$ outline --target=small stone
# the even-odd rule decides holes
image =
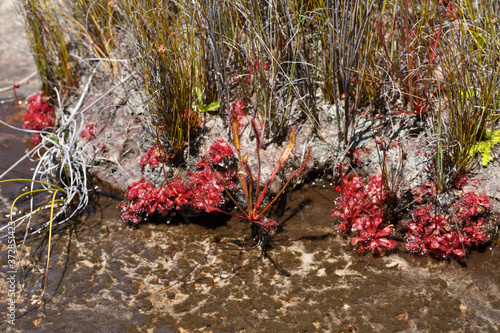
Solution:
[[[390,262],[387,264],[386,265],[387,268],[393,268],[398,266],[398,262],[394,261],[393,261],[391,262]]]

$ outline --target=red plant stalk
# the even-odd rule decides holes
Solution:
[[[442,21],[441,21],[439,29],[437,33],[436,39],[434,44],[433,51],[430,58],[430,66],[432,67],[433,62],[437,48],[438,43],[439,41],[442,28]]]
[[[17,88],[20,88],[20,84],[18,83],[14,83],[13,86],[13,90],[15,98],[16,105],[19,113],[21,113],[21,109],[20,109],[18,97],[16,91]]]
[[[172,186],[166,174],[165,168],[165,164],[164,151],[161,147],[162,147],[160,143],[159,136],[159,130],[164,130],[164,126],[159,126],[155,128],[156,132],[156,143],[158,148],[162,163],[162,169],[165,181],[166,181],[167,185],[168,186],[177,194],[175,195],[179,195],[178,191],[176,190],[174,186]]]
[[[234,203],[243,215],[229,214],[234,216],[265,227],[271,222],[264,217],[264,213],[273,205],[283,192],[293,178],[303,172],[310,157],[310,147],[300,167],[290,174],[286,182],[276,196],[259,212],[260,207],[271,183],[279,170],[289,157],[295,144],[295,127],[290,131],[289,140],[287,146],[283,152],[273,172],[268,180],[262,190],[260,190],[261,165],[260,152],[260,143],[259,134],[253,119],[252,122],[252,127],[256,137],[256,152],[258,164],[257,182],[254,195],[252,185],[255,181],[248,163],[248,153],[241,157],[241,153],[240,140],[238,130],[238,125],[236,119],[233,119],[233,139],[239,160],[239,167],[238,176],[247,204],[247,210],[243,209],[230,193],[226,190],[229,197]],[[210,166],[212,170],[220,180],[223,177],[214,169]],[[228,213],[216,208],[213,209],[217,211],[228,214]]]

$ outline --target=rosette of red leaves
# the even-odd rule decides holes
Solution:
[[[434,197],[436,194],[436,186],[435,181],[430,182],[426,180],[423,184],[422,186],[418,186],[416,187],[412,190],[412,194],[415,199],[416,204],[422,204],[428,200],[430,198]]]
[[[28,98],[28,110],[24,117],[24,128],[39,131],[46,130],[44,129],[54,127],[54,123],[55,117],[54,107],[48,105],[44,96],[43,91]],[[37,144],[41,142],[39,133],[35,133],[31,140],[33,144]]]
[[[379,254],[384,250],[390,251],[396,247],[396,241],[390,238],[393,232],[393,226],[389,225],[383,226],[383,218],[379,215],[371,218],[364,216],[355,224],[355,228],[359,235],[351,239],[351,245],[359,252],[370,250],[373,254]]]
[[[363,217],[363,214],[365,210],[366,200],[367,194],[364,189],[364,185],[361,178],[357,176],[350,177],[346,176],[341,178],[341,185],[336,187],[336,191],[341,192],[342,193],[335,203],[336,207],[332,212],[332,216],[337,216],[341,218],[341,223],[336,227],[340,233],[346,233],[351,231],[353,224]]]
[[[453,215],[436,214],[432,205],[425,205],[417,207],[412,214],[412,219],[407,225],[409,230],[405,237],[405,242],[404,246],[406,250],[414,253],[427,254],[442,259],[463,258],[470,252],[471,247],[483,245],[488,242],[490,238],[480,229],[484,222],[482,215],[492,207],[487,196],[480,196],[472,192],[468,192],[452,206],[455,211]]]
[[[178,177],[168,180],[166,186],[155,187],[144,179],[129,186],[125,196],[126,201],[119,206],[122,211],[122,218],[126,221],[136,224],[149,219],[160,218],[167,218],[179,211],[185,209],[190,209],[196,212],[211,212],[225,205],[224,191],[235,187],[236,171],[232,166],[234,157],[230,146],[222,140],[218,140],[208,148],[209,163],[205,158],[198,165],[200,171],[189,173],[184,177]],[[160,164],[161,154],[157,146],[153,146],[141,160],[141,166],[149,164],[154,168]],[[216,168],[220,170],[217,176],[212,171]]]
[[[385,224],[382,207],[388,195],[388,191],[383,183],[381,176],[373,176],[369,178],[370,182],[366,187],[361,177],[355,176],[341,176],[341,185],[337,186],[336,190],[341,193],[332,212],[332,216],[339,216],[341,221],[336,229],[341,233],[356,233],[357,235],[351,239],[351,245],[359,252],[370,251],[375,254],[379,254],[384,251],[390,251],[396,248],[396,241],[391,238],[393,231],[393,226]]]
[[[95,133],[94,124],[88,124],[85,129],[80,133],[80,137],[84,137],[85,139],[89,141],[95,138]]]
[[[163,159],[162,156],[164,155],[161,150],[155,143],[148,151],[146,155],[142,156],[140,161],[140,165],[143,169],[146,165],[150,165],[153,168],[155,168],[161,164]]]
[[[124,198],[129,201],[120,205],[119,207],[122,211],[122,218],[127,221],[136,224],[148,216],[156,213],[159,204],[158,195],[158,191],[152,184],[148,183],[145,179],[141,179],[139,182],[135,182],[129,186]],[[169,204],[171,209],[172,204],[169,199]]]

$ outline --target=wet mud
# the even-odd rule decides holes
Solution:
[[[13,165],[21,159],[29,148],[29,135],[15,129],[10,128],[4,124],[0,124],[0,175],[5,173]],[[28,190],[27,183],[19,181],[5,183],[0,185],[0,207],[3,211],[10,208],[10,204],[14,201],[17,196]],[[13,103],[0,104],[0,119],[10,125],[21,128],[23,124],[23,116],[14,105]],[[32,169],[37,165],[27,157],[19,163],[15,168],[9,171],[2,180],[7,179],[31,179],[33,174]]]
[[[16,1],[12,0],[2,0],[0,3],[0,106],[6,102],[13,102],[15,98],[12,88],[14,83],[19,83],[18,96],[21,100],[35,93],[40,89],[37,80],[36,70],[27,40],[24,35],[24,26],[21,19],[18,17],[15,5]]]

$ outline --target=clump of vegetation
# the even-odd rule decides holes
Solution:
[[[145,94],[145,101],[153,117],[150,121],[155,127],[162,126],[161,136],[167,152],[174,157],[178,156],[200,124],[200,116],[193,108],[193,102],[199,102],[200,94],[194,92],[205,91],[208,83],[207,74],[207,64],[204,58],[207,45],[204,40],[207,36],[203,30],[198,4],[191,4],[187,2],[157,4],[156,1],[135,2],[122,0],[117,2],[118,10],[124,19],[120,26],[127,41],[126,55],[130,60],[128,66]]]
[[[470,154],[473,158],[477,153],[481,153],[482,156],[481,161],[481,165],[484,167],[488,166],[488,164],[494,160],[493,158],[491,149],[500,143],[500,130],[496,130],[492,131],[486,131],[483,136],[484,141],[477,142],[474,146],[471,147]]]
[[[254,236],[258,236],[259,243],[267,235],[273,236],[279,225],[276,221],[270,219],[264,215],[269,210],[286,188],[292,179],[304,173],[308,161],[310,156],[310,148],[307,152],[300,167],[288,175],[284,184],[278,192],[268,203],[264,204],[264,200],[271,184],[278,172],[289,158],[292,152],[295,142],[296,128],[291,128],[289,135],[288,142],[286,146],[264,186],[261,188],[261,183],[262,169],[260,151],[261,149],[260,134],[256,123],[253,118],[250,122],[255,139],[255,156],[257,160],[257,165],[256,170],[251,167],[248,153],[242,155],[242,149],[240,139],[240,132],[238,128],[242,125],[237,122],[237,117],[233,117],[232,126],[232,132],[233,142],[238,159],[237,175],[246,204],[246,209],[228,192],[227,193],[242,215],[234,215],[252,224],[254,232]]]
[[[407,251],[418,254],[424,254],[443,259],[463,259],[470,253],[471,248],[477,248],[489,242],[489,237],[483,226],[491,206],[489,198],[472,192],[465,193],[448,208],[448,213],[443,212],[442,208],[433,203],[437,192],[435,182],[426,182],[421,186],[413,189],[413,204],[406,208],[408,219],[395,219],[396,206],[392,204],[396,198],[394,193],[390,191],[385,187],[381,176],[371,176],[367,185],[360,176],[348,176],[342,175],[340,184],[336,189],[341,193],[331,214],[340,218],[337,228],[340,234],[355,235],[351,239],[351,245],[357,252],[365,252],[369,251],[376,255],[395,250],[397,246],[394,225],[401,223],[400,229],[404,231],[403,247]]]
[[[368,73],[367,66],[371,65],[373,58],[366,56],[362,58],[361,53],[366,55],[372,52],[373,35],[370,35],[369,30],[373,29],[375,17],[373,13],[376,9],[375,1],[355,1],[333,1],[322,10],[325,31],[322,31],[322,46],[326,53],[324,57],[319,57],[320,66],[322,66],[323,82],[323,90],[330,103],[335,104],[336,120],[340,132],[339,140],[346,148],[351,141],[358,109],[361,104],[362,100],[370,100],[369,93],[369,82],[366,78]],[[339,103],[343,99],[343,106]]]
[[[88,90],[89,83],[71,115],[62,115],[58,127],[50,131],[38,129],[38,126],[47,125],[47,121],[54,121],[54,107],[46,103],[43,93],[36,94],[28,99],[30,104],[28,112],[25,117],[25,125],[37,129],[34,137],[36,145],[13,166],[26,158],[35,159],[37,163],[31,179],[15,179],[0,180],[1,184],[7,182],[24,182],[29,184],[27,191],[17,196],[12,203],[10,213],[10,224],[2,226],[2,231],[12,226],[14,230],[24,230],[24,237],[18,260],[22,259],[24,245],[28,236],[34,233],[38,233],[42,230],[48,230],[47,256],[45,270],[45,280],[42,291],[37,303],[41,304],[45,297],[52,246],[52,237],[53,227],[71,220],[87,206],[89,202],[88,174],[86,164],[82,159],[83,149],[78,144],[79,134],[84,132],[80,114],[86,110],[80,108]],[[24,202],[25,210],[16,216],[13,212],[15,206]],[[9,172],[10,168],[0,176],[1,179]],[[56,90],[57,100],[61,100]]]
[[[232,134],[233,140],[233,147],[220,138],[210,145],[204,157],[196,166],[200,171],[169,179],[165,174],[166,185],[157,187],[143,179],[130,185],[125,196],[126,202],[121,205],[123,219],[134,224],[154,218],[168,218],[187,209],[197,212],[218,212],[233,215],[242,219],[251,225],[259,242],[263,240],[266,235],[273,235],[280,224],[264,215],[283,192],[290,181],[304,172],[310,153],[309,150],[300,167],[289,175],[283,187],[268,203],[264,204],[268,190],[277,173],[289,158],[295,144],[295,128],[290,131],[289,140],[271,175],[262,188],[260,180],[262,171],[260,155],[261,145],[256,122],[251,120],[252,131],[255,136],[255,157],[257,161],[257,169],[253,170],[250,165],[248,153],[242,154],[240,135],[242,119],[238,122],[236,113],[233,118]],[[147,154],[140,159],[142,167],[148,164],[152,167],[156,167],[165,162],[161,158],[162,154],[156,146],[150,149]],[[241,215],[235,214],[222,210],[226,202],[225,193],[239,210]],[[234,198],[238,179],[242,195],[244,195],[246,207]]]
[[[24,117],[24,128],[31,130],[38,131],[38,133],[33,133],[31,141],[35,145],[41,142],[40,134],[39,132],[43,131],[48,128],[53,129],[55,120],[55,114],[54,107],[47,104],[46,100],[44,99],[44,95],[42,92],[32,96],[28,98],[28,109]]]
[[[105,71],[113,75],[118,74],[118,66],[116,61],[117,49],[117,28],[122,20],[121,16],[117,10],[115,1],[101,0],[87,1],[89,0],[77,0],[73,1],[61,1],[56,12],[61,15],[67,24],[69,32],[76,43],[81,43],[78,48],[82,56],[85,63],[99,61]]]
[[[340,233],[347,234],[353,233],[357,235],[351,239],[351,245],[359,252],[370,251],[375,254],[390,251],[396,249],[396,241],[392,238],[393,230],[392,224],[388,223],[387,216],[387,202],[393,195],[389,192],[385,186],[381,176],[370,177],[369,182],[366,186],[361,178],[357,176],[348,176],[342,175],[340,185],[335,189],[341,193],[335,204],[332,215],[340,217],[340,224],[336,227]]]
[[[440,193],[447,184],[452,184],[459,174],[468,172],[473,164],[473,156],[471,152],[476,143],[480,140],[487,128],[491,128],[497,117],[498,102],[496,101],[497,89],[500,83],[498,72],[500,45],[498,38],[499,26],[493,22],[500,13],[500,7],[498,2],[488,0],[479,5],[470,1],[465,1],[460,5],[449,4],[444,6],[443,29],[440,39],[436,41],[438,73],[442,73],[442,82],[437,82],[440,86],[436,94],[437,111],[435,115],[435,125],[437,135],[436,146],[437,184]]]
[[[157,187],[149,183],[144,179],[129,186],[125,196],[126,201],[120,205],[123,219],[133,224],[137,224],[144,221],[160,218],[164,219],[186,210],[209,213],[213,211],[219,211],[225,203],[224,191],[234,189],[236,178],[236,170],[233,165],[234,154],[230,146],[225,141],[216,141],[208,148],[207,159],[199,162],[197,166],[199,171],[189,173],[184,177],[165,178],[166,185]],[[160,155],[156,147],[152,147],[148,153],[141,161],[155,167],[162,163],[156,158]]]
[[[78,85],[78,77],[77,72],[78,68],[76,59],[70,53],[70,35],[62,28],[66,25],[59,20],[59,14],[57,2],[52,0],[23,0],[19,2],[19,8],[22,14],[24,20],[25,30],[31,45],[35,59],[37,70],[40,78],[42,90],[45,96],[54,96],[54,89],[58,89],[66,93],[70,92],[76,89]]]
[[[443,259],[464,258],[469,254],[471,248],[477,248],[489,241],[489,238],[483,229],[484,218],[490,209],[491,205],[488,197],[478,195],[473,192],[467,192],[458,200],[452,205],[450,214],[438,213],[436,205],[432,204],[417,205],[411,213],[411,220],[407,222],[405,226],[408,230],[405,236],[404,248],[408,251],[419,254],[426,254],[434,257]]]
[[[237,99],[245,101],[257,112],[264,123],[263,133],[269,138],[279,135],[286,135],[286,125],[296,107],[301,111],[300,115],[314,122],[318,115],[314,96],[318,85],[315,79],[318,75],[314,68],[314,52],[319,36],[315,31],[313,20],[318,14],[312,10],[307,12],[306,1],[280,1],[274,2],[257,0],[245,1],[235,1],[223,0],[206,12],[217,11],[217,16],[211,17],[207,15],[210,34],[221,43],[219,50],[220,56],[214,55],[232,66],[228,67],[222,63],[221,73],[225,73],[226,85],[230,86],[238,82]]]

